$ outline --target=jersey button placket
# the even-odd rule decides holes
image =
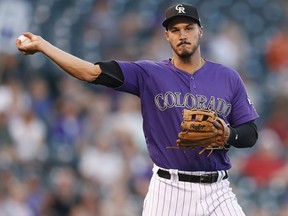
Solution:
[[[196,89],[197,88],[195,82],[195,77],[192,75],[190,79],[190,86],[191,90]]]

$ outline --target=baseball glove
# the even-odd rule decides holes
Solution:
[[[218,116],[214,111],[206,110],[191,110],[185,109],[182,111],[183,121],[181,124],[182,131],[178,134],[177,147],[182,148],[190,148],[194,149],[198,147],[204,148],[198,153],[201,154],[207,149],[211,150],[208,156],[212,153],[214,149],[223,149],[228,139],[230,130],[225,122],[220,118]]]

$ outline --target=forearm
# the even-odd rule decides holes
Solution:
[[[99,76],[101,72],[99,65],[95,65],[70,54],[54,46],[45,40],[41,37],[33,34],[29,32],[26,32],[20,37],[16,41],[16,45],[19,51],[26,55],[31,55],[40,52],[47,56],[49,58],[61,68],[66,72],[72,76],[84,81],[91,82],[95,80]]]
[[[227,142],[231,145],[237,148],[248,148],[254,146],[258,138],[257,126],[256,125],[254,122],[249,122],[234,128],[230,127],[230,134],[229,138]]]
[[[101,71],[100,67],[99,66],[81,59],[66,52],[65,52],[46,41],[45,40],[41,46],[41,52],[49,58],[67,73],[76,78],[84,81],[91,82],[95,80],[99,75]]]

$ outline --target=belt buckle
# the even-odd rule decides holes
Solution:
[[[205,179],[205,175],[200,174],[199,178],[200,176],[199,180],[199,183],[206,183]]]

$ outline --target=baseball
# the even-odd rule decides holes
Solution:
[[[23,35],[19,36],[18,39],[22,42],[20,43],[29,42],[32,41],[27,37]]]

